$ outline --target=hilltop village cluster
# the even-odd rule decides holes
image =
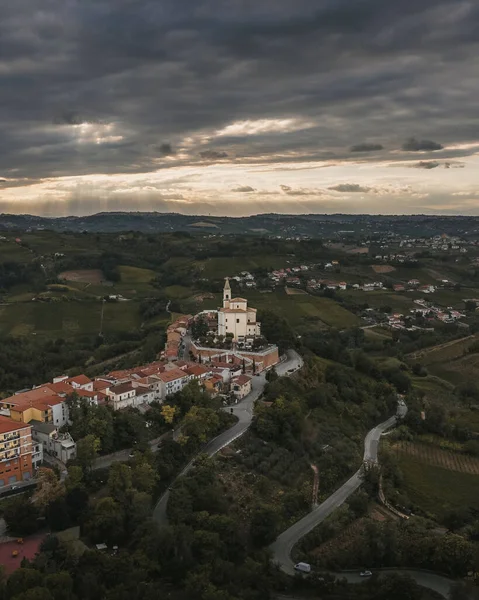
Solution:
[[[69,400],[72,396],[92,404],[110,406],[114,411],[133,407],[145,413],[152,402],[163,403],[168,396],[180,391],[192,381],[197,381],[206,392],[214,396],[222,395],[225,401],[238,402],[251,392],[253,376],[279,362],[278,347],[262,343],[260,348],[250,350],[251,342],[260,337],[261,326],[256,320],[256,309],[249,307],[245,299],[232,297],[228,279],[225,284],[223,306],[211,314],[179,317],[168,329],[165,349],[158,361],[131,369],[117,370],[93,379],[83,374],[74,377],[60,376],[49,382],[16,393],[0,401],[0,487],[30,480],[44,460],[44,451],[53,462],[58,461],[63,465],[76,456],[76,444],[66,429],[70,421]],[[207,317],[216,323],[211,337],[220,347],[203,347],[199,341],[191,339],[188,333],[197,318],[208,324]],[[190,360],[180,360],[181,349]]]

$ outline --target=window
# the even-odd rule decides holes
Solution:
[[[236,320],[237,323],[240,323],[240,319],[238,317]]]

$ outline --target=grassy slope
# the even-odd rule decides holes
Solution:
[[[98,333],[100,326],[101,302],[82,302],[35,303],[14,304],[0,307],[0,334],[22,335],[35,334],[52,338],[94,334]],[[140,317],[137,303],[131,302],[123,302],[119,303],[105,303],[103,329],[104,333],[136,329],[140,324]]]
[[[421,463],[415,456],[400,455],[398,462],[404,477],[404,487],[411,501],[422,510],[440,518],[445,513],[452,509],[462,509],[468,507],[479,511],[479,476],[447,470],[443,468]]]

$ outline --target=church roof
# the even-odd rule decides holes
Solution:
[[[229,278],[226,278],[224,289],[230,289],[230,287]]]
[[[245,313],[249,311],[247,311],[243,309],[237,309],[225,308],[221,308],[220,307],[219,312],[230,313]]]
[[[247,302],[247,300],[243,298],[237,297],[238,298],[234,298],[229,302]]]

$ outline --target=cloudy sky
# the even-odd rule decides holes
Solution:
[[[148,210],[237,215],[265,212],[441,213],[479,215],[479,2],[472,0],[200,0],[17,0],[3,4],[0,28],[0,212],[41,214],[51,216],[118,210]]]

